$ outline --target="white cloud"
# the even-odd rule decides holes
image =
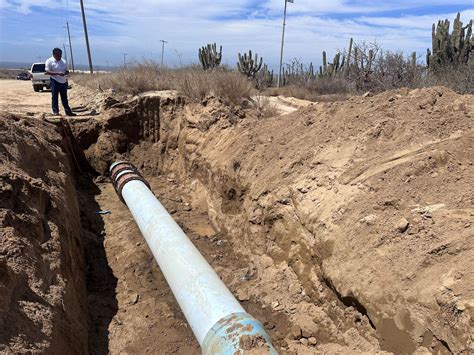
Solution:
[[[319,14],[319,15],[328,14],[370,14],[391,11],[396,11],[413,9],[422,7],[427,8],[434,8],[437,6],[473,6],[472,0],[450,0],[448,4],[446,0],[407,0],[385,1],[361,0],[354,1],[344,0],[321,1],[309,0],[295,0],[294,4],[288,4],[288,11],[292,13]],[[277,14],[282,11],[284,3],[282,0],[268,0],[263,3],[262,7],[273,14]]]
[[[8,7],[19,13],[24,14],[30,14],[36,8],[49,9],[49,10],[53,9],[57,9],[61,8],[61,2],[53,0],[18,0],[14,1],[10,0],[4,0],[8,3]]]
[[[397,18],[389,17],[360,17],[359,20],[371,25],[383,26],[386,27],[392,27],[410,29],[417,29],[425,31],[430,28],[435,21],[433,15],[425,15],[421,16],[406,16]],[[468,23],[470,19],[474,18],[474,10],[467,10],[462,12],[461,20],[465,26]],[[451,27],[455,17],[455,13],[449,13],[447,14],[437,14],[436,17],[438,19],[449,19],[451,23]]]
[[[278,62],[281,34],[281,18],[284,0],[228,0],[224,1],[196,0],[184,0],[166,1],[161,0],[123,1],[84,0],[94,59],[102,63],[109,60],[118,64],[122,61],[121,53],[125,52],[129,54],[128,58],[152,57],[158,59],[161,52],[160,38],[169,41],[165,51],[167,63],[178,64],[177,52],[182,53],[183,63],[197,62],[197,49],[206,43],[215,42],[224,46],[224,62],[235,66],[237,53],[251,49],[263,56],[271,66]],[[286,37],[285,58],[300,58],[306,62],[312,61],[318,64],[321,60],[321,51],[326,50],[330,56],[338,49],[345,47],[350,36],[357,40],[376,40],[387,49],[396,50],[424,52],[431,43],[431,24],[441,18],[454,18],[454,13],[415,16],[410,9],[421,7],[437,12],[436,6],[446,6],[446,0],[351,1],[347,0],[317,1],[313,0],[295,0],[295,4],[288,4],[289,16]],[[39,7],[56,11],[60,20],[65,21],[64,11],[67,3],[69,11],[68,17],[73,35],[73,44],[77,53],[77,62],[86,62],[79,5],[78,1],[34,0],[0,0],[0,7],[8,6],[15,11],[23,13],[32,13]],[[51,43],[58,40],[58,28],[45,28],[50,32],[43,37]],[[451,0],[449,6],[471,6],[473,0]],[[474,16],[474,9],[463,11],[462,18],[465,23]],[[387,17],[386,11],[399,11],[400,17]],[[13,39],[20,45],[28,44],[27,35],[23,40]],[[403,15],[405,9],[411,15]]]

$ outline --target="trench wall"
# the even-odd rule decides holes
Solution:
[[[443,88],[387,92],[370,99],[352,98],[344,103],[319,103],[287,116],[260,120],[249,110],[224,105],[219,99],[210,97],[199,104],[187,104],[179,97],[156,97],[138,100],[125,111],[106,113],[110,117],[101,124],[97,141],[84,149],[98,172],[106,172],[106,166],[115,159],[129,159],[147,174],[157,174],[161,171],[172,172],[193,189],[196,201],[204,201],[214,227],[230,236],[236,252],[252,256],[253,263],[250,267],[256,276],[248,292],[262,304],[289,315],[298,328],[291,337],[317,338],[322,343],[333,344],[329,351],[354,349],[371,352],[385,350],[400,353],[419,351],[446,352],[463,352],[472,348],[472,309],[469,304],[470,291],[463,286],[461,275],[469,275],[469,261],[473,256],[470,244],[469,198],[472,194],[472,163],[468,162],[472,149],[472,123],[468,116],[470,97],[463,97]],[[422,208],[439,200],[449,207],[436,214]],[[124,144],[118,154],[104,147],[112,136],[112,145]],[[434,179],[439,180],[439,189],[434,191],[429,183]],[[117,125],[112,127],[107,121],[124,122]]]
[[[0,238],[0,351],[8,353],[55,353],[60,354],[73,353],[84,354],[88,352],[86,290],[84,258],[80,233],[80,215],[74,180],[75,172],[71,166],[68,154],[68,146],[57,126],[28,117],[16,116],[3,113],[0,122]]]

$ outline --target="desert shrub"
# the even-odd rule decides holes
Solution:
[[[355,93],[355,88],[354,84],[342,77],[321,77],[310,80],[305,86],[308,90],[316,94],[320,95],[341,94]]]
[[[251,93],[252,89],[251,82],[243,75],[239,73],[233,72],[227,72],[217,71],[211,76],[213,84],[212,89],[216,95],[227,100],[231,103],[235,104],[239,104],[243,98],[249,97]]]
[[[265,64],[264,64],[261,70],[257,73],[253,79],[253,84],[256,89],[260,90],[268,88],[273,86],[276,84],[276,80],[277,78],[273,70],[269,70],[267,65]]]
[[[158,90],[176,90],[193,101],[200,101],[211,93],[233,104],[239,104],[243,98],[249,97],[253,86],[259,90],[271,95],[284,95],[312,101],[329,101],[342,100],[350,94],[361,93],[368,91],[377,92],[404,87],[415,88],[435,85],[448,87],[460,93],[474,93],[474,65],[467,64],[455,67],[445,67],[441,70],[429,70],[414,57],[408,57],[400,52],[383,51],[375,44],[362,43],[356,46],[351,55],[350,65],[344,70],[332,75],[319,76],[313,70],[312,65],[304,66],[299,60],[294,60],[286,69],[285,75],[286,85],[279,89],[266,87],[248,79],[243,75],[224,66],[204,71],[198,64],[177,69],[167,68],[150,61],[135,64],[110,73],[86,74],[74,74],[72,80],[82,85],[101,90],[113,89],[121,94],[136,94],[147,91]]]
[[[355,45],[350,57],[349,65],[342,71],[332,76],[316,76],[310,80],[294,81],[297,86],[308,88],[310,92],[315,92],[321,94],[342,94],[354,92],[362,93],[367,91],[378,92],[405,87],[416,88],[438,85],[446,86],[460,93],[472,93],[474,89],[473,81],[474,71],[474,65],[443,66],[442,70],[430,70],[417,58],[415,52],[409,57],[400,52],[383,51],[377,43],[370,43],[362,42]],[[347,59],[348,52],[343,52]]]
[[[380,56],[376,59],[373,72],[370,79],[375,87],[377,91],[389,90],[391,89],[405,87],[413,88],[422,85],[426,72],[425,68],[412,60],[405,57],[402,52],[389,52],[381,52]]]
[[[224,67],[204,71],[201,67],[196,65],[175,69],[167,68],[152,62],[142,62],[110,73],[86,74],[75,74],[72,79],[80,85],[103,90],[113,89],[118,93],[135,95],[146,91],[163,90],[176,90],[194,101],[200,101],[211,93],[224,99],[230,103],[235,104],[240,103],[241,99],[250,96],[251,88],[250,82],[243,76]]]
[[[243,98],[249,97],[252,89],[250,83],[245,76],[235,72],[230,71],[226,69],[216,69],[212,70],[189,70],[179,72],[176,76],[177,90],[189,98],[194,101],[199,101],[203,99],[209,94],[213,94],[223,99],[232,104],[239,104]]]
[[[102,89],[102,90],[113,89],[120,93],[127,94],[136,94],[147,91],[154,90],[165,90],[173,88],[173,83],[174,73],[153,62],[148,61],[141,63],[137,63],[110,73],[84,74],[74,74],[72,77],[73,81],[83,86]]]
[[[254,106],[258,111],[261,117],[265,118],[266,117],[270,117],[275,116],[279,113],[277,106],[273,103],[271,101],[268,96],[260,94],[256,94],[258,95],[253,96],[251,100],[253,102]]]
[[[308,65],[304,65],[301,60],[297,58],[293,58],[289,63],[285,63],[282,69],[282,79],[281,83],[284,85],[288,85],[305,86],[311,81],[315,79],[317,75],[314,71],[312,63]]]
[[[371,91],[377,92],[404,87],[420,87],[426,75],[426,68],[417,61],[416,54],[407,57],[401,52],[384,51],[376,42],[372,43],[362,42],[354,45],[354,49],[351,54],[349,64],[343,72],[343,78],[355,86],[356,90],[360,92]],[[349,54],[343,53],[347,56]]]
[[[442,70],[428,71],[427,76],[424,82],[424,86],[445,86],[450,88],[457,92],[462,93],[474,94],[474,64],[463,64],[465,65],[445,66]]]
[[[201,70],[190,70],[188,71],[183,71],[178,75],[176,77],[176,89],[184,95],[194,101],[199,101],[205,98],[212,90],[212,81],[210,77],[210,72],[205,72]]]

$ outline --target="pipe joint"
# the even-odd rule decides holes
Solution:
[[[110,166],[110,176],[113,185],[117,194],[122,202],[125,203],[122,194],[123,187],[130,181],[137,180],[142,182],[149,188],[150,188],[149,184],[133,164],[125,161],[120,161],[115,163]]]

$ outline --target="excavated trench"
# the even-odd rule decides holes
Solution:
[[[329,228],[321,215],[315,221],[301,205],[308,203],[301,196],[307,194],[308,178],[303,172],[312,154],[301,149],[291,153],[293,142],[284,140],[278,143],[275,132],[255,129],[252,124],[263,125],[249,117],[253,114],[238,107],[229,107],[212,96],[199,105],[187,105],[182,98],[171,93],[145,95],[126,105],[117,102],[109,111],[109,116],[105,122],[91,130],[90,123],[74,125],[75,136],[96,171],[105,174],[108,165],[115,160],[124,158],[134,163],[150,178],[171,174],[183,187],[181,194],[186,195],[191,206],[199,207],[208,217],[218,237],[229,241],[228,253],[232,253],[248,267],[252,276],[249,280],[231,280],[232,289],[242,302],[250,301],[270,311],[261,321],[270,323],[279,350],[285,349],[302,353],[346,349],[365,351],[377,351],[384,350],[397,353],[412,353],[422,345],[436,352],[451,352],[448,343],[440,337],[434,336],[429,328],[421,334],[422,341],[418,342],[409,329],[400,325],[394,318],[351,290],[333,280],[323,262],[333,254],[333,241],[328,238],[319,238],[319,233],[326,233]],[[346,201],[354,196],[354,187],[339,186],[329,180],[327,200],[333,199],[340,204],[323,209],[323,214],[330,208],[337,215]],[[306,186],[292,184],[295,176],[303,175]],[[309,163],[309,171],[316,170],[325,163],[318,161]],[[344,146],[341,154],[334,156],[335,160],[346,160]],[[271,167],[276,162],[288,163],[289,167]],[[283,152],[271,152],[274,145],[283,147]],[[312,125],[309,118],[303,118],[303,126]],[[311,176],[316,186],[326,184]],[[224,269],[228,270],[236,267],[224,262]],[[289,146],[289,156],[285,156],[285,145]],[[96,141],[86,139],[92,132]],[[279,315],[279,321],[275,322],[272,316]],[[205,245],[202,250],[207,250],[212,246]],[[280,178],[275,172],[281,172]]]
[[[415,180],[424,174],[448,172],[464,178],[443,181],[466,185],[462,179],[471,179],[468,154],[472,148],[472,129],[468,112],[466,121],[445,122],[441,133],[422,132],[428,144],[398,154],[380,149],[377,163],[361,156],[384,136],[396,147],[404,141],[390,135],[396,130],[392,121],[366,122],[360,128],[351,122],[332,123],[331,118],[345,105],[357,106],[359,102],[311,105],[284,118],[259,119],[253,110],[230,106],[211,96],[199,104],[187,104],[184,99],[170,92],[144,94],[127,102],[105,99],[100,116],[70,121],[70,132],[61,129],[68,162],[64,163],[68,175],[74,176],[75,184],[80,212],[80,242],[85,260],[85,265],[69,264],[70,271],[77,275],[80,290],[77,304],[90,315],[68,333],[88,329],[88,335],[78,335],[81,344],[73,348],[80,354],[87,345],[89,353],[200,353],[198,345],[128,210],[119,200],[107,177],[107,168],[115,160],[128,160],[138,167],[150,183],[153,191],[248,312],[262,322],[281,353],[392,352],[398,354],[428,351],[434,353],[467,353],[472,346],[472,322],[470,317],[469,292],[457,285],[457,280],[468,280],[471,276],[465,267],[473,257],[465,238],[471,235],[469,201],[453,197],[452,213],[444,212],[444,218],[459,218],[454,228],[460,238],[443,242],[435,211],[411,217],[406,214],[413,201],[402,201],[383,189],[392,183],[386,171],[399,165],[413,173],[393,173],[394,177]],[[418,271],[390,248],[415,234],[432,238],[430,243],[421,243],[430,256],[415,263]],[[446,275],[442,281],[430,280],[436,287],[449,286],[429,294],[419,291],[426,285],[416,277],[434,272]],[[386,110],[394,95],[389,93],[379,99],[372,111],[363,109],[370,116],[377,110]],[[434,265],[432,258],[443,256],[443,264],[462,258],[457,271]],[[385,277],[382,264],[406,263]],[[402,212],[409,218],[408,227],[397,222]],[[379,168],[388,164],[382,179],[378,179]],[[432,205],[443,195],[442,191],[432,197]],[[353,137],[362,136],[363,148]],[[350,139],[338,136],[350,130]],[[396,114],[396,109],[388,109],[388,116]],[[462,147],[449,146],[454,140]],[[412,247],[411,251],[416,259],[417,251]],[[78,223],[79,213],[72,218]],[[404,246],[399,254],[407,254]],[[380,218],[386,223],[377,226]],[[461,130],[468,133],[452,135]],[[395,274],[398,285],[391,278]]]
[[[364,315],[360,315],[351,304],[347,310],[344,301],[322,283],[318,283],[319,288],[317,296],[310,276],[319,277],[309,265],[298,275],[288,265],[289,256],[281,254],[279,258],[258,260],[259,255],[252,252],[253,246],[241,248],[240,244],[245,242],[243,236],[249,232],[240,227],[228,231],[227,222],[241,224],[236,217],[247,214],[242,208],[242,202],[245,197],[246,189],[239,181],[237,172],[240,166],[234,160],[231,173],[219,171],[215,175],[210,165],[198,160],[189,162],[184,151],[187,144],[192,144],[192,139],[180,137],[184,122],[183,111],[187,109],[182,98],[173,96],[165,97],[161,96],[142,97],[123,111],[123,105],[119,105],[120,115],[113,114],[106,124],[91,133],[88,129],[90,122],[86,122],[86,130],[82,124],[74,125],[76,139],[97,172],[105,175],[110,162],[126,158],[141,168],[148,180],[154,181],[156,176],[171,174],[184,184],[190,184],[187,188],[181,187],[181,194],[187,194],[191,205],[208,215],[214,231],[210,238],[218,239],[216,243],[204,243],[200,249],[213,267],[217,267],[219,273],[247,308],[265,324],[280,350],[288,348],[288,340],[297,343],[291,347],[297,351],[312,351],[316,342],[346,345],[334,332],[317,328],[311,318],[304,317],[300,326],[291,322],[285,309],[294,314],[298,312],[293,303],[296,298],[299,302],[303,315],[315,304],[332,303],[324,316],[327,322],[338,323],[341,332],[354,326],[353,317],[358,326],[371,332]],[[209,126],[220,120],[224,126],[236,124],[245,114],[237,108],[229,109],[222,105],[216,109],[216,117],[211,117],[208,122],[190,123],[202,130],[208,130]],[[268,233],[277,217],[270,215],[267,219],[264,234]],[[271,271],[278,276],[273,280],[266,280],[257,274]],[[318,269],[317,256],[305,251],[311,264]],[[348,312],[351,316],[342,323],[340,318]],[[235,272],[242,275],[238,278],[228,276]],[[311,339],[313,343],[308,346],[309,340],[300,343],[300,339]],[[94,135],[97,141],[88,146],[93,141],[87,139]],[[196,241],[191,234],[192,241],[199,245],[199,236]],[[214,259],[221,259],[224,252],[225,260],[218,262]],[[218,212],[214,206],[216,202],[220,204]],[[256,279],[251,286],[246,286],[252,279]],[[282,299],[281,290],[286,293]]]

